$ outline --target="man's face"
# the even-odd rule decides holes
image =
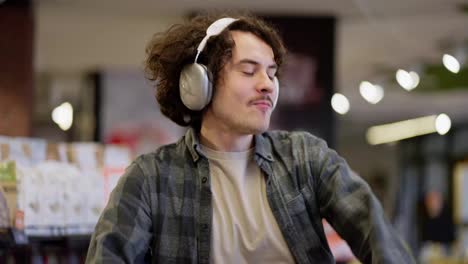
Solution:
[[[220,75],[220,79],[216,87],[212,103],[208,110],[205,112],[204,121],[209,122],[213,125],[227,132],[232,132],[241,135],[255,134],[263,132],[268,129],[273,108],[273,103],[278,95],[273,80],[276,74],[277,67],[274,58],[274,54],[270,46],[256,36],[251,33],[239,31],[231,31],[231,35],[235,43],[232,54],[232,57],[221,70]]]

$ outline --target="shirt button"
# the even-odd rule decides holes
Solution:
[[[202,179],[202,183],[206,183],[208,179],[206,178],[208,177],[203,177]]]

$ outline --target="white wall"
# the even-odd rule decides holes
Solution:
[[[54,7],[37,5],[35,11],[36,28],[35,39],[35,69],[40,72],[51,71],[68,72],[90,70],[98,68],[130,68],[141,67],[144,59],[146,45],[153,34],[166,29],[171,24],[182,21],[182,17],[177,15],[142,17],[119,14],[108,14],[100,12],[94,12],[87,10],[72,10],[61,7]]]

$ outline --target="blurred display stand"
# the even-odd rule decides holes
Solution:
[[[57,263],[83,263],[91,234],[111,191],[133,158],[130,148],[117,145],[105,145],[94,143],[53,143],[40,139],[28,138],[0,137],[0,263],[54,263],[46,260],[50,254],[52,259],[63,260]]]

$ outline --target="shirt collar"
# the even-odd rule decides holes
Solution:
[[[261,134],[257,134],[254,136],[255,144],[255,154],[260,157],[271,162],[274,161],[272,147],[271,143],[265,136],[266,132]],[[193,128],[189,128],[185,134],[185,143],[195,163],[198,160],[201,153],[199,138],[199,136]]]
[[[272,146],[271,142],[265,137],[266,132],[261,134],[256,134],[254,138],[255,140],[255,153],[259,156],[271,162],[274,161],[273,156]]]
[[[199,148],[199,138],[194,129],[190,127],[186,132],[184,137],[185,139],[185,143],[191,155],[194,162],[196,162],[199,158],[200,149]]]

